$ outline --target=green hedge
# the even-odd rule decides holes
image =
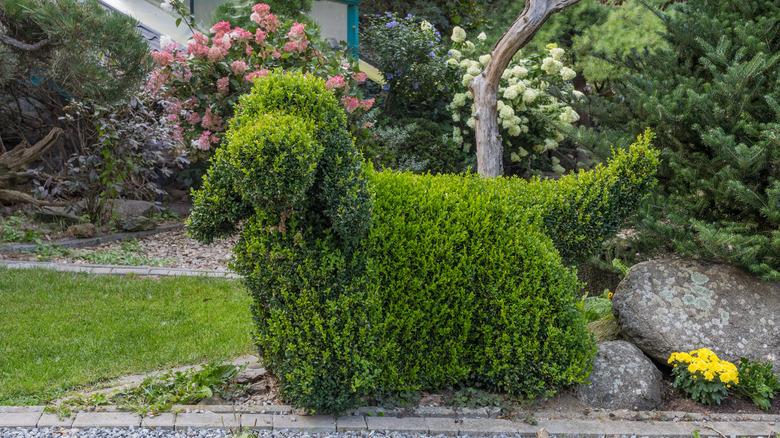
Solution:
[[[244,277],[254,299],[255,341],[267,367],[280,378],[282,395],[295,405],[320,411],[341,411],[356,406],[361,396],[440,387],[462,381],[516,393],[536,396],[586,379],[595,348],[574,295],[579,287],[574,271],[565,267],[558,250],[577,256],[587,251],[582,242],[603,239],[642,196],[658,160],[645,139],[608,167],[553,183],[510,179],[484,179],[475,175],[422,175],[373,171],[356,151],[334,96],[326,91],[323,82],[308,75],[275,73],[257,82],[252,94],[244,97],[227,137],[227,145],[218,151],[195,202],[188,233],[203,241],[241,231],[234,269]],[[556,227],[554,217],[559,217],[564,225]]]

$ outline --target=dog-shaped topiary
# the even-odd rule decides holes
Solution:
[[[565,266],[588,257],[634,211],[651,187],[658,160],[647,132],[628,152],[618,151],[608,166],[551,181],[510,179],[485,179],[477,175],[417,175],[387,171],[379,173],[365,163],[354,146],[336,98],[315,77],[277,72],[258,80],[251,94],[243,97],[223,147],[217,153],[196,197],[187,228],[190,235],[204,242],[238,233],[242,235],[235,249],[234,269],[243,276],[253,298],[253,314],[257,327],[255,342],[266,366],[279,377],[281,394],[297,406],[336,413],[355,406],[361,396],[440,387],[466,381],[509,392],[536,396],[586,379],[595,348],[573,294],[580,286],[573,271]]]

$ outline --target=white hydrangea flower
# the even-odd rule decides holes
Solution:
[[[512,71],[507,69],[506,71],[505,69],[503,73],[502,71],[502,75],[501,78],[506,80],[510,78],[512,74]]]
[[[533,102],[539,96],[539,92],[537,90],[528,88],[524,91],[523,96],[523,102],[527,104]]]
[[[472,117],[467,120],[466,125],[474,130],[476,121],[474,117]]]
[[[520,85],[512,85],[505,90],[503,94],[503,97],[507,99],[513,100],[523,93],[524,90],[522,89]]]
[[[560,60],[563,56],[565,52],[564,49],[560,48],[552,48],[554,49],[550,49],[550,53],[553,59],[558,60]]]
[[[513,108],[511,106],[505,105],[499,112],[499,116],[504,119],[510,119],[515,115],[514,112]]]
[[[470,83],[473,78],[473,76],[469,74],[465,74],[463,77],[462,84],[464,87],[468,87]]]
[[[458,26],[456,26],[453,30],[452,37],[451,35],[451,40],[457,43],[462,43],[460,42],[466,41],[465,40],[467,36],[466,31],[462,28]]]
[[[170,36],[166,35],[162,35],[160,38],[160,47],[165,48],[167,47],[174,42],[173,40]]]
[[[563,133],[559,131],[556,131],[555,135],[554,140],[559,143],[564,140],[565,137]]]
[[[552,150],[557,149],[558,145],[558,144],[554,139],[548,138],[545,141],[544,145],[546,150]]]
[[[573,69],[566,67],[562,67],[560,71],[560,74],[563,80],[566,81],[572,80],[576,75],[576,73]]]
[[[166,0],[161,3],[160,4],[160,8],[166,11],[171,12],[173,11],[173,5],[169,2],[172,0]]]
[[[517,125],[513,125],[508,128],[508,134],[511,136],[517,136],[521,134],[521,128]]]
[[[467,153],[470,151],[471,147],[471,143],[468,143],[464,142],[463,145],[462,151],[465,153]]]
[[[465,105],[467,97],[465,93],[458,93],[453,96],[452,106],[456,108]]]
[[[512,68],[512,72],[516,77],[520,78],[525,78],[528,74],[528,70],[524,67],[517,65],[519,66],[515,66]]]
[[[497,100],[497,111],[500,112],[506,105],[502,100]]]
[[[529,152],[525,149],[519,146],[518,153],[521,157],[525,157],[528,156]]]
[[[481,32],[478,36],[478,40],[483,41],[485,41],[487,38],[487,34],[486,36],[485,32]]]
[[[541,153],[545,152],[545,145],[541,144],[537,144],[533,146],[533,150],[537,153],[541,154]]]
[[[584,93],[581,92],[577,90],[574,90],[573,89],[572,94],[575,98],[575,99],[579,100],[583,98],[584,98]]]
[[[450,56],[455,59],[458,60],[460,59],[462,55],[461,52],[455,49],[451,49],[449,52]]]
[[[580,118],[578,114],[570,107],[566,107],[559,117],[559,121],[562,123],[567,124],[575,122]]]
[[[543,59],[541,68],[548,74],[554,74],[559,72],[563,66],[561,62],[549,57]]]
[[[422,31],[427,31],[432,29],[432,24],[425,20],[423,20],[420,26]]]
[[[464,44],[468,50],[473,51],[475,48],[475,44],[470,41],[466,41]]]
[[[451,58],[447,60],[446,63],[447,66],[456,67],[456,68],[459,67],[459,64],[457,60],[452,58]]]
[[[464,59],[460,61],[459,65],[463,68],[467,68],[471,66],[471,60],[467,59]]]
[[[521,129],[523,133],[527,133],[529,132],[529,128],[528,125],[523,125]]]
[[[461,136],[461,132],[460,128],[456,126],[456,127],[453,128],[453,136],[457,136],[457,137]]]
[[[521,158],[517,153],[513,152],[512,154],[511,152],[510,158],[512,162],[517,162],[521,161]]]
[[[477,76],[481,73],[481,69],[472,65],[467,70],[467,74],[472,76],[473,77]]]
[[[491,58],[491,56],[490,54],[486,54],[479,57],[479,61],[482,65],[487,66]]]
[[[459,122],[460,120],[460,115],[456,112],[454,112],[452,116],[452,120],[455,122]]]

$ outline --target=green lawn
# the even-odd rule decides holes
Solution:
[[[240,281],[189,277],[154,279],[62,273],[45,270],[9,270],[0,266],[0,405],[43,403],[64,393],[122,375],[150,371],[167,367],[235,356],[252,352],[250,332],[252,325],[249,309],[249,297]]]

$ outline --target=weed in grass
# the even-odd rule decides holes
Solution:
[[[52,258],[57,257],[69,256],[71,254],[71,250],[60,246],[55,244],[45,245],[38,244],[32,251],[33,253],[37,255],[37,260],[43,262],[48,261]]]
[[[90,407],[113,405],[138,413],[144,416],[170,410],[174,404],[193,404],[215,395],[228,399],[245,392],[247,386],[233,384],[234,377],[246,367],[229,364],[222,364],[217,360],[203,366],[201,370],[190,369],[185,371],[167,372],[159,376],[149,376],[139,385],[115,391],[108,395],[104,393],[95,393],[86,397],[79,394],[64,401],[58,405],[47,406],[46,412],[55,413],[61,418],[69,417],[72,413]]]

